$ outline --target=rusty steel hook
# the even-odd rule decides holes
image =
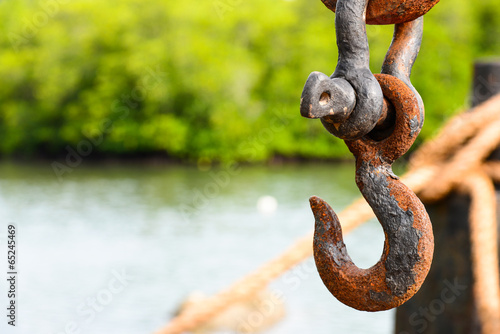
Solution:
[[[363,86],[364,80],[372,77],[365,74],[369,56],[365,31],[358,18],[365,17],[368,0],[338,0],[336,4],[337,16],[336,21],[339,51],[339,63],[335,72],[330,78],[318,72],[313,72],[306,83],[301,100],[301,115],[311,118],[320,118],[322,123],[329,132],[343,139],[356,159],[356,184],[371,207],[383,228],[385,235],[384,249],[381,259],[369,269],[360,269],[352,261],[343,242],[341,225],[334,211],[326,202],[314,196],[309,199],[315,218],[314,247],[314,258],[321,278],[331,293],[344,304],[362,311],[380,311],[399,306],[414,295],[423,283],[431,265],[434,247],[432,228],[427,212],[418,198],[392,171],[392,163],[409,149],[420,132],[424,119],[424,109],[422,100],[410,80],[411,69],[420,49],[423,26],[423,18],[396,24],[393,41],[384,61],[382,73],[375,76],[381,90],[384,108],[382,116],[391,108],[395,120],[389,130],[376,129],[381,120],[371,117],[380,114],[380,99],[372,96],[378,94],[371,84]],[[368,113],[370,104],[362,104],[363,108],[356,107],[366,94],[372,97],[372,113],[369,118],[359,114],[360,109],[363,114]],[[346,55],[356,59],[347,61]],[[362,86],[361,97],[357,88]]]
[[[314,258],[320,275],[324,283],[332,294],[343,303],[358,310],[369,311],[380,311],[399,306],[414,295],[423,282],[430,268],[433,254],[433,235],[430,220],[423,205],[415,194],[394,175],[391,168],[393,161],[406,152],[412,144],[419,132],[420,112],[417,99],[411,90],[400,80],[390,75],[378,74],[377,78],[384,94],[392,103],[396,110],[396,122],[394,131],[389,137],[381,141],[375,141],[366,137],[346,143],[356,159],[356,182],[361,192],[373,210],[383,228],[386,237],[383,254],[379,262],[369,269],[360,269],[352,261],[343,242],[341,225],[334,211],[324,200],[314,196],[310,199],[311,207],[315,217],[314,248]]]

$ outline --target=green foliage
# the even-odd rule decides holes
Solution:
[[[174,158],[209,161],[216,160],[264,161],[276,155],[311,158],[336,158],[350,156],[344,144],[327,133],[318,122],[301,118],[298,111],[300,95],[306,78],[311,71],[334,72],[337,54],[334,30],[334,15],[318,1],[279,1],[255,0],[250,2],[221,0],[206,1],[82,0],[3,1],[0,5],[0,17],[3,27],[0,39],[0,130],[4,137],[0,144],[0,153],[4,155],[34,155],[57,156],[65,153],[68,146],[75,148],[89,138],[94,142],[93,151],[104,155],[143,154],[163,152]],[[500,7],[497,0],[474,2],[463,0],[443,0],[426,17],[424,42],[414,70],[413,81],[426,103],[427,118],[421,138],[429,138],[451,114],[467,105],[473,61],[476,57],[500,54]],[[392,31],[390,27],[368,27],[372,56],[372,72],[378,72],[391,39]]]

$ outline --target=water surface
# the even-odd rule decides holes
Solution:
[[[11,333],[117,333],[126,334],[151,333],[166,323],[186,296],[194,290],[212,294],[224,288],[285,250],[296,240],[313,230],[313,219],[308,203],[308,196],[317,195],[328,201],[338,212],[359,195],[354,182],[353,164],[316,164],[250,167],[225,167],[220,169],[157,165],[82,165],[58,180],[49,164],[30,165],[2,163],[0,167],[0,205],[2,214],[0,222],[1,253],[5,252],[6,229],[9,222],[17,223],[19,248],[19,304],[18,327]],[[310,260],[273,284],[270,289],[282,292],[287,314],[286,319],[266,332],[274,334],[315,333],[392,333],[394,312],[365,313],[353,310],[340,303],[328,293]],[[383,245],[383,233],[377,222],[370,222],[346,236],[346,243],[353,259],[359,266],[367,268],[379,259]],[[276,197],[279,207],[274,214],[260,214],[255,203],[264,195]],[[0,279],[0,302],[6,306],[5,281]]]

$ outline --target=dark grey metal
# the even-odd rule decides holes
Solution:
[[[356,94],[352,86],[345,80],[340,78],[332,79],[326,75],[320,72],[312,72],[307,79],[304,90],[302,94],[300,112],[303,117],[312,118],[319,118],[328,116],[336,122],[341,122],[347,119],[350,115],[356,104]]]
[[[421,232],[413,227],[414,221],[414,213],[410,210],[403,210],[399,205],[398,200],[391,195],[391,190],[389,187],[388,179],[399,179],[394,175],[390,166],[386,165],[379,167],[375,167],[364,161],[356,171],[356,181],[363,195],[372,208],[377,218],[381,222],[389,244],[389,251],[385,263],[386,271],[386,282],[393,295],[400,296],[407,292],[407,288],[415,283],[415,277],[414,268],[420,257],[417,250]]]
[[[350,140],[361,138],[373,129],[381,116],[383,103],[383,95],[379,85],[369,68],[369,48],[364,17],[367,0],[341,0],[337,2],[336,23],[337,43],[339,51],[338,63],[335,71],[330,78],[320,72],[313,72],[309,77],[304,88],[301,101],[301,116],[312,118],[320,118],[325,128],[334,135],[340,138]],[[331,96],[326,106],[320,102],[326,96]]]
[[[347,80],[353,87],[357,95],[355,108],[349,118],[344,122],[337,124],[328,116],[321,119],[324,126],[329,132],[340,138],[350,140],[361,138],[374,128],[382,113],[383,101],[383,96],[380,86],[369,68],[370,53],[366,29],[365,16],[368,0],[338,0],[336,7],[336,17],[335,24],[336,28],[337,44],[339,52],[337,67],[331,78],[341,78]]]

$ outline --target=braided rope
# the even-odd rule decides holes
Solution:
[[[458,115],[449,120],[436,137],[422,145],[414,154],[410,162],[410,167],[415,168],[427,165],[431,165],[436,161],[443,161],[468,139],[474,135],[487,125],[499,118],[500,93],[480,105],[464,113]]]
[[[488,157],[495,148],[499,146],[500,142],[500,120],[496,120],[468,142],[466,146],[459,150],[445,165],[438,169],[440,173],[439,177],[435,177],[431,187],[424,188],[419,194],[422,198],[429,202],[439,200],[449,193],[455,184],[461,180],[469,171],[478,168],[484,159]]]
[[[482,334],[496,334],[500,333],[500,282],[498,272],[498,255],[497,232],[496,205],[496,196],[493,182],[485,172],[480,170],[471,173],[463,180],[462,184],[465,189],[471,196],[470,219],[471,246],[472,268],[474,281],[473,290],[474,295],[482,328]]]
[[[495,182],[500,183],[500,162],[496,161],[491,161],[484,163],[482,166],[483,170],[489,177],[495,181]]]
[[[254,272],[234,284],[228,289],[221,292],[199,305],[195,305],[184,312],[170,322],[167,326],[156,332],[156,334],[172,334],[181,333],[192,329],[205,322],[226,309],[233,304],[249,298],[282,274],[306,259],[312,256],[312,234],[302,238],[280,256],[270,261]],[[373,213],[367,203],[363,199],[359,199],[339,214],[339,218],[345,223],[344,230],[346,233],[350,231],[372,217]]]
[[[476,171],[483,161],[500,143],[500,94],[468,112],[453,118],[435,139],[421,147],[415,154],[410,165],[410,171],[401,179],[424,200],[436,200],[444,196],[461,182],[464,176],[472,170]],[[283,254],[272,260],[223,291],[200,304],[195,304],[154,334],[179,334],[193,329],[219,314],[235,303],[247,299],[262,289],[279,276],[312,255],[312,233],[300,240]],[[481,222],[489,219],[491,229],[491,209],[482,206],[485,197],[495,198],[479,172],[475,172],[465,183],[474,200],[471,209],[471,227],[474,231],[471,236],[474,250],[473,259],[474,278],[487,277],[489,279],[476,279],[474,287],[478,300],[483,306],[479,307],[480,317],[483,322],[483,334],[499,333],[491,330],[498,322],[498,306],[500,302],[500,295],[488,293],[498,287],[498,265],[491,266],[493,260],[484,258],[480,255],[493,252],[492,243],[496,244],[496,234],[482,232]],[[361,197],[338,215],[345,234],[374,216],[371,208]],[[487,163],[484,170],[495,179],[500,181],[500,163]],[[484,300],[488,298],[496,300],[488,304]],[[481,259],[491,265],[484,266]],[[452,156],[452,151],[458,151]],[[491,316],[496,313],[497,317]]]

